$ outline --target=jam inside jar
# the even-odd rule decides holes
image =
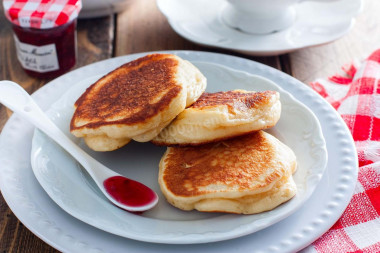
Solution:
[[[59,26],[47,29],[40,29],[23,27],[13,24],[12,27],[15,35],[16,49],[19,60],[22,65],[25,72],[32,76],[40,78],[51,78],[56,77],[66,72],[76,64],[76,19],[72,20],[74,21]]]

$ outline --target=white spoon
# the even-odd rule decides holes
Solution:
[[[34,101],[30,95],[19,85],[10,81],[0,81],[0,102],[16,113],[26,119],[56,142],[79,162],[91,176],[104,194],[112,203],[121,208],[133,212],[142,212],[152,208],[158,203],[158,195],[152,190],[146,186],[136,181],[127,178],[111,170],[97,161],[72,142],[45,114]]]

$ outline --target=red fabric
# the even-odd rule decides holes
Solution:
[[[336,222],[332,228],[310,246],[320,253],[333,252],[380,252],[380,49],[373,53],[358,67],[352,65],[341,68],[346,72],[346,76],[335,75],[327,80],[318,80],[311,85],[316,91],[334,106],[348,126],[354,138],[358,153],[359,165],[359,172],[357,184],[354,194],[348,206],[340,219]]]
[[[40,29],[46,29],[51,28],[65,24],[77,18],[82,5],[80,0],[10,0],[3,0],[3,4],[6,17],[13,23],[22,27],[28,27]]]

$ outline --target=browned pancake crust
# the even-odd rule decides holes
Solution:
[[[268,91],[258,92],[244,92],[234,91],[220,92],[212,93],[204,92],[196,102],[187,108],[196,108],[200,110],[215,106],[222,105],[228,106],[229,113],[235,114],[236,110],[243,111],[250,109],[259,107],[263,104],[268,104],[272,97],[278,92],[269,90]],[[191,146],[197,146],[210,143],[221,141],[235,137],[247,134],[249,133],[237,133],[236,135],[224,137],[207,141],[197,143],[175,144],[171,144],[163,142],[159,142],[154,140],[150,141],[154,144],[158,146],[168,146],[172,147]],[[258,131],[251,131],[250,133]]]
[[[154,116],[168,107],[170,103],[181,91],[182,87],[176,84],[174,77],[178,63],[176,59],[166,54],[151,54],[123,65],[106,75],[89,87],[75,103],[76,110],[71,121],[70,127],[71,131],[82,128],[96,128],[103,125],[116,124],[124,124],[129,125],[147,121]],[[75,123],[76,119],[81,119],[90,122],[78,128]],[[166,94],[156,102],[152,102],[156,95],[163,92]],[[109,120],[116,116],[122,118],[118,120]]]
[[[194,104],[189,107],[192,108],[196,108],[201,109],[213,106],[224,105],[228,106],[229,112],[233,112],[234,110],[238,110],[243,111],[249,109],[255,108],[262,104],[267,104],[272,98],[276,93],[275,91],[251,92],[246,93],[237,91],[229,91],[225,92],[221,92],[211,93],[204,92],[201,96]]]
[[[224,141],[211,144],[207,144],[195,147],[177,147],[171,148],[165,160],[166,163],[163,178],[167,187],[174,195],[186,197],[193,197],[199,195],[207,194],[209,192],[198,190],[211,184],[224,185],[231,189],[237,185],[239,191],[252,190],[261,188],[267,186],[281,178],[281,173],[275,171],[267,175],[263,185],[251,186],[261,175],[265,174],[272,161],[275,154],[271,145],[263,135],[263,131],[259,131],[253,133]]]

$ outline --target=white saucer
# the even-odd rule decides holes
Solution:
[[[342,214],[349,202],[354,190],[358,173],[358,161],[355,146],[351,135],[346,125],[335,109],[320,96],[304,84],[280,71],[259,63],[245,59],[226,55],[206,52],[184,51],[167,51],[167,53],[174,53],[189,61],[199,61],[220,64],[224,66],[268,78],[290,93],[298,100],[308,107],[317,117],[321,125],[328,152],[328,164],[325,172],[312,195],[296,212],[283,220],[256,233],[234,239],[219,242],[200,244],[183,245],[148,243],[121,237],[94,227],[73,217],[57,205],[46,193],[37,180],[32,171],[30,157],[32,136],[34,128],[15,113],[4,127],[0,136],[0,185],[1,193],[13,212],[27,228],[43,240],[62,252],[80,253],[85,252],[99,253],[112,252],[175,253],[179,252],[188,253],[198,252],[211,253],[250,252],[254,251],[263,253],[294,252],[298,251],[310,244],[330,228]],[[91,76],[99,74],[99,68],[103,71],[110,71],[120,65],[120,61],[127,62],[148,53],[140,53],[107,60],[107,64],[99,62],[74,70],[50,82],[32,95],[44,111],[47,109],[75,84]]]
[[[264,35],[256,35],[245,33],[227,26],[221,19],[221,12],[226,4],[225,0],[215,0],[211,1],[195,0],[157,0],[157,4],[162,13],[167,17],[169,23],[176,32],[183,37],[195,43],[203,45],[228,49],[251,55],[262,56],[268,56],[286,53],[303,48],[327,43],[335,40],[341,37],[351,29],[354,23],[354,17],[359,13],[362,8],[362,0],[340,0],[328,2],[318,2],[306,1],[301,3],[296,6],[297,12],[297,18],[294,24],[289,28],[280,32]]]

